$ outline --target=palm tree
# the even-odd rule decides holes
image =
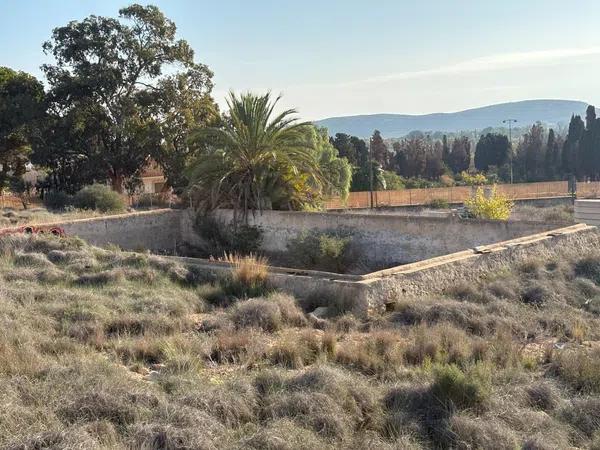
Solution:
[[[237,213],[241,212],[243,221],[247,223],[249,211],[261,210],[272,202],[275,195],[286,196],[290,203],[302,203],[321,192],[322,178],[318,162],[307,134],[308,122],[300,122],[295,117],[296,111],[292,108],[275,115],[274,110],[281,96],[271,100],[271,94],[259,95],[248,93],[237,96],[231,91],[228,100],[229,113],[222,128],[210,128],[197,131],[191,139],[210,143],[210,150],[200,155],[190,172],[190,187],[199,204],[206,209],[233,207],[237,220]]]

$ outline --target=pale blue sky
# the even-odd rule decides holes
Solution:
[[[381,0],[307,0],[303,1],[267,0],[166,0],[153,2],[178,24],[179,36],[188,40],[196,52],[197,60],[209,65],[215,73],[215,96],[220,103],[228,89],[283,92],[285,106],[295,106],[306,119],[316,119],[334,115],[387,112],[400,113],[419,113],[452,111],[499,102],[537,98],[556,98],[582,100],[600,105],[600,0],[532,0],[431,0],[427,1]],[[0,64],[28,71],[40,77],[39,65],[47,60],[41,49],[41,43],[49,37],[52,29],[91,14],[116,16],[118,9],[130,2],[109,0],[0,0]]]

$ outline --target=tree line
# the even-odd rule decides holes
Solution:
[[[31,75],[0,66],[0,189],[27,190],[22,176],[30,162],[46,173],[37,186],[42,191],[56,191],[71,194],[92,183],[110,184],[117,192],[135,193],[140,187],[140,176],[150,160],[158,162],[166,177],[166,186],[183,196],[192,194],[209,207],[232,207],[245,210],[265,208],[294,209],[318,206],[328,195],[346,196],[349,191],[368,191],[372,180],[374,189],[396,189],[468,183],[473,172],[483,173],[489,181],[517,181],[562,180],[574,175],[579,179],[600,178],[600,121],[591,105],[584,118],[573,115],[566,136],[535,123],[512,144],[505,134],[490,129],[475,140],[468,135],[413,132],[403,139],[387,140],[376,130],[368,141],[342,133],[329,138],[327,130],[298,120],[295,109],[276,113],[279,99],[264,95],[230,93],[227,111],[220,111],[212,96],[212,71],[197,60],[189,42],[178,38],[176,25],[156,7],[135,5],[120,9],[118,17],[91,16],[54,29],[43,49],[54,61],[42,66],[47,88]]]
[[[348,195],[352,168],[346,158],[340,158],[326,131],[296,118],[294,109],[276,114],[277,100],[270,95],[229,94],[229,111],[221,112],[211,95],[213,73],[206,65],[196,61],[194,52],[188,42],[177,37],[175,24],[156,7],[135,4],[119,10],[118,17],[91,16],[54,29],[49,40],[43,44],[43,49],[54,61],[42,66],[47,88],[33,76],[5,67],[0,68],[0,189],[18,190],[28,162],[47,172],[38,187],[43,191],[55,191],[73,194],[84,186],[95,183],[110,184],[115,191],[132,193],[139,189],[141,173],[150,160],[157,161],[165,174],[167,185],[180,195],[203,191],[205,198],[220,197],[211,205],[251,208],[269,207],[294,208],[318,205],[324,195]]]
[[[489,182],[526,182],[563,180],[573,176],[580,180],[589,179],[600,180],[600,120],[596,116],[595,107],[590,105],[587,109],[585,123],[579,115],[573,115],[566,136],[561,135],[551,128],[547,129],[539,123],[533,125],[521,134],[516,144],[510,142],[507,135],[496,132],[481,134],[476,142],[465,136],[455,135],[452,139],[443,134],[439,139],[420,132],[413,132],[403,139],[387,142],[376,129],[368,141],[339,132],[329,139],[341,156],[346,157],[354,169],[351,185],[351,191],[369,191],[372,177],[374,189],[378,190],[449,185],[466,183],[468,173],[478,172],[485,175]]]

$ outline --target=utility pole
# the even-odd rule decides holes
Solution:
[[[370,196],[370,207],[372,210],[374,205],[373,192],[373,174],[372,153],[372,136],[369,140],[369,174]]]
[[[513,184],[513,157],[512,136],[512,124],[517,122],[517,120],[515,119],[507,119],[502,121],[504,124],[508,123],[509,129],[509,138],[510,160],[510,184]]]

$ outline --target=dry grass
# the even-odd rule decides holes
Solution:
[[[234,280],[246,285],[251,285],[257,283],[262,283],[266,282],[268,275],[268,262],[267,258],[260,256],[256,256],[251,254],[247,256],[226,253],[223,261],[230,263],[232,266],[232,277]]]
[[[240,298],[244,297],[249,298],[258,296],[269,292],[268,282],[269,268],[268,261],[265,257],[257,256],[251,254],[246,256],[226,253],[222,261],[227,262],[231,264],[231,269],[229,274],[221,280],[221,287],[226,295],[233,296]]]
[[[90,247],[79,240],[12,236],[0,240],[0,448],[141,449],[188,448],[324,449],[345,448],[402,449],[437,448],[592,448],[600,442],[600,353],[600,320],[594,303],[600,296],[600,248],[585,251],[565,249],[562,257],[552,260],[542,257],[509,267],[473,285],[459,283],[440,296],[399,299],[394,311],[366,320],[352,315],[352,300],[319,293],[301,307],[293,296],[262,289],[253,295],[245,288],[234,295],[221,280],[208,283],[206,275],[158,257]],[[237,279],[254,287],[266,279],[264,263],[248,262]],[[326,304],[333,311],[326,321],[305,315],[317,304]]]

